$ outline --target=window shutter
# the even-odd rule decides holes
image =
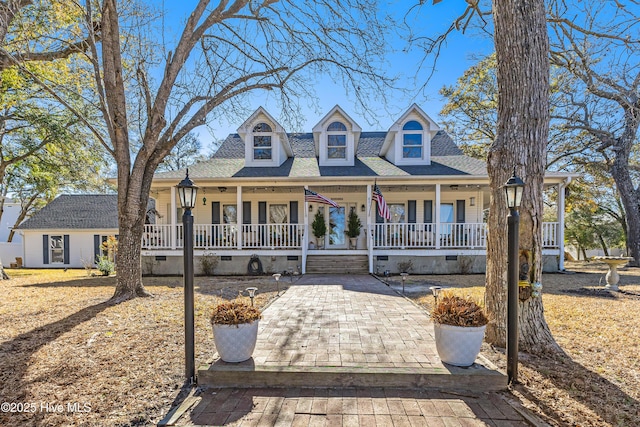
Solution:
[[[94,259],[96,263],[97,263],[101,254],[100,248],[101,246],[101,242],[100,235],[94,235]]]
[[[64,249],[63,258],[63,263],[66,264],[70,264],[69,243],[69,235],[64,235],[63,238],[63,251]]]
[[[49,235],[43,235],[43,264],[49,264]]]
[[[466,201],[464,200],[457,200],[456,203],[456,223],[465,223],[465,205]]]
[[[407,205],[408,209],[408,223],[416,223],[416,201],[414,200],[409,200]]]
[[[289,212],[290,219],[290,223],[295,224],[299,223],[298,210],[298,201],[290,201]]]
[[[258,223],[261,224],[266,224],[267,222],[267,203],[263,201],[258,203]]]
[[[249,201],[244,201],[243,204],[243,218],[242,223],[245,224],[251,224],[251,202]]]
[[[424,223],[432,223],[433,221],[433,201],[431,200],[425,200],[424,203]]]
[[[211,202],[212,214],[212,224],[219,224],[221,223],[220,202]]]

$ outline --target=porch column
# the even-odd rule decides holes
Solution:
[[[171,246],[172,250],[177,248],[177,217],[176,194],[176,189],[175,185],[170,187],[171,191],[171,211],[170,215],[171,221],[170,236]]]
[[[557,209],[558,229],[556,233],[556,237],[558,245],[559,251],[559,258],[558,267],[560,271],[565,271],[564,264],[564,226],[565,204],[565,189],[569,179],[567,179],[567,182],[563,182],[558,185],[558,198]]]
[[[440,214],[441,208],[440,210],[441,198],[441,184],[438,182],[435,186],[435,210],[434,214],[435,220],[435,225],[436,229],[435,230],[435,249],[440,249],[441,245],[440,241],[442,240],[440,235],[441,231],[440,224]]]
[[[372,188],[371,184],[367,184],[367,197],[366,202],[367,206],[366,231],[366,243],[368,252],[369,264],[369,273],[373,274],[374,270],[373,253],[373,242],[371,218],[372,196]]]
[[[237,228],[236,232],[237,234],[237,249],[241,251],[243,244],[242,238],[243,234],[242,232],[243,222],[243,215],[242,192],[242,187],[237,185],[237,197],[236,204],[237,216],[236,214]]]
[[[309,227],[308,203],[305,196],[304,198],[303,209],[303,229],[302,250],[302,254],[301,273],[306,275],[306,265],[308,252],[310,228]],[[304,185],[304,189],[308,189],[308,185]]]

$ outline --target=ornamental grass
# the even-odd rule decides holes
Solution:
[[[448,293],[444,293],[439,299],[431,314],[434,322],[447,325],[469,327],[477,327],[486,325],[489,321],[482,307],[477,303],[471,299],[462,297]]]
[[[236,299],[236,300],[221,302],[215,305],[212,311],[211,320],[211,324],[232,325],[236,325],[250,323],[261,318],[261,311],[257,308],[252,306],[245,301]]]

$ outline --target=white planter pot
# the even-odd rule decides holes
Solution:
[[[469,366],[473,364],[480,351],[481,346],[484,336],[486,325],[479,327],[466,327],[447,325],[434,323],[435,338],[437,351],[442,361],[455,366]]]
[[[215,346],[222,361],[235,363],[247,360],[252,356],[255,347],[257,338],[259,319],[251,323],[236,325],[228,325],[212,324]]]

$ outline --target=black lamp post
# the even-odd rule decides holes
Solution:
[[[194,262],[193,239],[193,219],[192,210],[195,206],[198,187],[189,178],[187,169],[185,178],[177,185],[181,205],[184,211],[182,219],[183,225],[183,248],[184,270],[184,298],[185,320],[185,375],[187,380],[191,384],[195,383],[195,356],[194,343],[195,339],[194,326]]]
[[[517,383],[518,355],[518,302],[519,292],[518,287],[519,265],[519,223],[520,219],[518,210],[520,206],[522,198],[524,183],[520,178],[515,175],[515,168],[512,176],[504,186],[506,194],[507,205],[509,209],[508,222],[508,290],[507,313],[507,375],[509,384]]]

